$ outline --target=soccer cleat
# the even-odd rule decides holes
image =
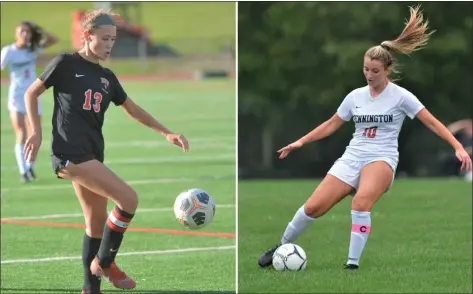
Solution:
[[[271,266],[272,264],[274,252],[282,245],[280,244],[279,244],[274,247],[270,249],[265,252],[259,257],[258,262],[259,266],[263,268],[266,267]]]
[[[132,289],[136,287],[136,282],[119,269],[115,262],[111,264],[110,268],[106,268],[102,269],[99,264],[99,260],[96,257],[91,264],[90,269],[91,273],[97,277],[106,279],[107,281],[115,287],[121,289]]]
[[[35,180],[36,178],[36,176],[32,168],[30,168],[27,173],[28,176],[30,180]]]
[[[82,290],[81,294],[96,294],[94,293],[88,293],[84,290]],[[104,294],[104,293],[100,291],[99,294]]]
[[[26,183],[30,182],[30,177],[29,179],[28,173],[24,173],[26,174],[22,174],[20,177],[20,181],[23,183]]]
[[[345,264],[344,267],[344,269],[353,270],[358,270],[359,268],[359,266],[354,264]]]

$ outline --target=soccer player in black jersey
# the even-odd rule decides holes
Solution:
[[[83,21],[83,47],[76,53],[70,54],[64,53],[54,58],[43,72],[28,89],[25,95],[27,113],[33,130],[25,145],[25,158],[29,161],[34,161],[42,141],[42,132],[37,111],[38,107],[38,97],[48,88],[53,87],[54,101],[51,162],[54,170],[59,178],[71,179],[74,190],[80,201],[86,222],[86,231],[83,241],[84,284],[82,294],[100,294],[100,278],[104,277],[115,287],[128,290],[136,286],[136,282],[118,268],[115,262],[115,257],[122,241],[125,232],[136,211],[138,201],[136,192],[127,184],[103,164],[104,158],[104,141],[102,130],[105,113],[111,102],[119,106],[131,117],[146,126],[163,135],[169,142],[182,148],[187,153],[189,146],[186,138],[170,131],[130,99],[112,71],[99,65],[99,61],[107,59],[114,44],[116,36],[116,27],[113,14],[100,10],[95,10],[86,15]],[[107,200],[112,200],[116,205],[109,215],[107,211]]]

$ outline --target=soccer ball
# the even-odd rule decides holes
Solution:
[[[307,258],[306,254],[303,249],[299,246],[295,244],[288,243],[281,246],[274,252],[272,264],[275,270],[280,271],[297,271],[304,270],[306,266],[307,262]]]
[[[176,199],[174,205],[174,213],[176,218],[180,224],[192,230],[201,229],[211,223],[215,214],[215,203],[212,197],[207,192],[200,189],[190,189],[179,194]]]

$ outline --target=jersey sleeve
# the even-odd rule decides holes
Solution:
[[[424,108],[424,106],[419,100],[416,96],[410,93],[406,93],[402,98],[400,106],[401,110],[411,119],[414,119],[418,112]]]
[[[118,79],[114,73],[112,73],[113,77],[113,91],[112,102],[117,106],[122,105],[128,97],[127,94],[120,83]]]
[[[339,117],[343,120],[348,121],[352,118],[352,113],[351,109],[353,108],[353,96],[351,92],[350,94],[348,94],[342,102],[337,110],[337,113]]]
[[[7,60],[8,52],[8,47],[3,47],[5,48],[2,48],[1,52],[0,67],[2,71],[5,69],[8,63],[8,58]]]
[[[40,75],[38,78],[42,81],[46,89],[47,89],[58,84],[58,82],[61,77],[63,65],[65,58],[65,54],[60,54],[62,55],[57,56],[47,65],[45,69]]]

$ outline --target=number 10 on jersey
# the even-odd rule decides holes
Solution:
[[[370,128],[365,128],[363,133],[362,136],[365,137],[371,138],[375,138],[376,136],[377,127],[372,127]]]

